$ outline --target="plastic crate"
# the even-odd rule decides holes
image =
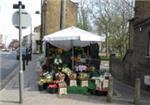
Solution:
[[[83,87],[77,86],[78,87],[74,86],[70,86],[72,87],[67,87],[67,92],[71,94],[87,94],[88,92],[88,88],[87,87]]]

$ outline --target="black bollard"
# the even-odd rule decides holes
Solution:
[[[140,101],[141,93],[141,82],[140,78],[136,78],[135,85],[135,90],[134,103],[136,105],[141,105]]]
[[[106,100],[108,103],[112,103],[113,91],[113,80],[111,76],[109,78],[109,85],[108,89],[109,87],[108,93],[106,99]]]

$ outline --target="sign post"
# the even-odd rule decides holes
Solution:
[[[14,4],[13,7],[14,9],[18,9],[18,11],[13,14],[13,25],[17,28],[19,29],[19,40],[20,54],[19,69],[20,69],[19,74],[19,102],[22,103],[23,103],[23,97],[24,81],[23,73],[22,60],[22,49],[21,51],[22,47],[22,38],[21,40],[22,36],[22,29],[23,29],[27,28],[30,24],[31,17],[26,13],[21,10],[25,8],[25,5],[21,3],[23,2],[19,1],[18,4]]]

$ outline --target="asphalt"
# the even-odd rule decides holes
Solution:
[[[17,68],[19,64],[19,63],[16,59],[15,52],[1,52],[0,50],[0,81],[1,79],[0,84],[0,90],[4,88],[5,86],[9,81],[10,80],[15,76],[18,71],[17,72],[18,69]]]
[[[29,64],[24,72],[24,86],[23,97],[23,101],[22,105],[133,105],[132,100],[133,99],[126,99],[119,96],[118,95],[113,97],[113,102],[111,103],[107,103],[106,100],[106,96],[101,96],[87,95],[71,94],[60,96],[57,94],[50,94],[44,91],[38,91],[37,85],[37,81],[39,76],[38,69],[39,71],[39,67],[37,67],[37,62],[39,62],[39,55],[33,55],[33,59],[31,63],[30,61]],[[4,89],[0,91],[0,105],[19,105],[19,97],[18,72],[9,82]],[[150,105],[147,101],[142,101],[142,104],[140,105]]]

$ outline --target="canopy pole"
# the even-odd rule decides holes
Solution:
[[[73,40],[71,40],[72,52],[72,71],[74,67],[74,49],[73,44]]]

